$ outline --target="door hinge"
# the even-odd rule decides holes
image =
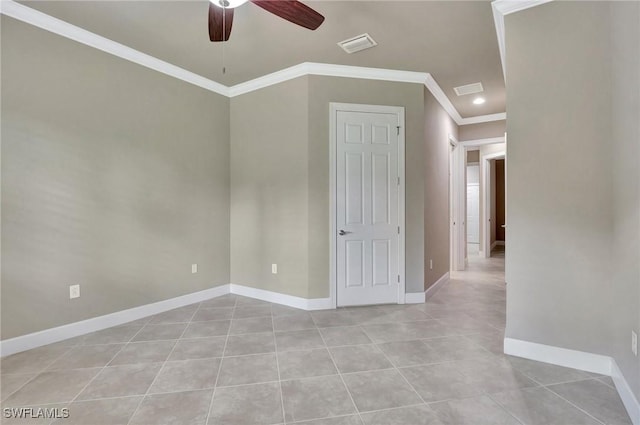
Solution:
[[[399,187],[400,183],[400,177],[397,177],[397,184]]]
[[[398,226],[397,229],[398,234],[400,234],[400,226]]]
[[[398,126],[397,127],[397,134],[399,137],[400,133],[400,128],[402,127]]]
[[[397,282],[400,283],[400,275],[398,275],[397,278]]]

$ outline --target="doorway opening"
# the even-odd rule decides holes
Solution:
[[[505,220],[506,214],[506,135],[502,137],[465,141],[459,142],[449,135],[451,148],[450,161],[450,211],[451,271],[463,271],[467,269],[471,259],[488,258],[491,254],[491,248],[496,252],[503,249],[505,242],[506,224]],[[501,179],[496,187],[496,172]],[[495,205],[492,210],[491,205]]]
[[[483,195],[481,248],[484,258],[490,258],[494,252],[496,256],[504,256],[506,235],[506,156],[504,151],[484,155],[482,158],[483,172],[482,179],[482,189]]]
[[[480,175],[479,150],[467,150],[466,181],[466,203],[467,207],[466,214],[466,230],[467,256],[472,257],[479,256],[480,250]]]

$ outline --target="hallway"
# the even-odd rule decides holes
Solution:
[[[627,424],[631,423],[609,377],[502,355],[502,344],[505,321],[504,256],[499,254],[489,259],[472,258],[467,271],[458,273],[425,304],[375,306],[308,312],[230,294],[109,329],[18,354],[2,359],[2,408],[24,406],[69,409],[69,417],[52,423],[91,425],[96,424],[239,424],[373,425],[544,424]],[[8,424],[51,423],[47,420],[33,421],[16,419],[2,422]]]

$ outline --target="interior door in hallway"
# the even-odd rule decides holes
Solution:
[[[399,142],[401,125],[399,114],[344,111],[337,111],[336,122],[336,225],[337,232],[336,261],[337,306],[394,303],[399,302],[400,282],[399,255],[400,233],[399,206]]]
[[[479,227],[480,221],[479,194],[479,165],[476,164],[467,166],[467,242],[470,243],[479,244]]]

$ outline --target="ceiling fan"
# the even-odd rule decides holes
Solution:
[[[312,30],[316,29],[321,25],[324,20],[323,16],[311,8],[296,0],[250,0],[253,3],[273,14],[293,23]],[[209,37],[212,42],[227,41],[230,36],[233,20],[234,8],[246,3],[248,0],[210,0],[209,9]]]

